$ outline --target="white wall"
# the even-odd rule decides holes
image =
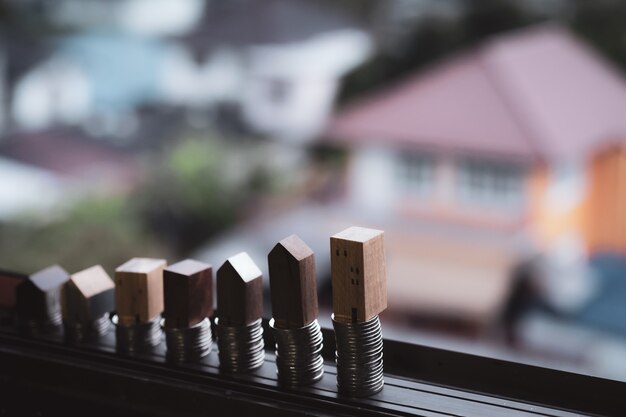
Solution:
[[[242,108],[245,119],[254,129],[293,142],[303,142],[312,140],[325,125],[335,99],[340,78],[349,71],[364,61],[370,52],[371,42],[365,33],[355,30],[339,30],[323,34],[304,41],[281,45],[263,45],[252,47],[248,56],[249,72],[242,93]]]
[[[526,211],[526,198],[523,185],[505,190],[488,188],[486,199],[484,190],[468,187],[463,178],[463,160],[452,156],[391,148],[380,145],[365,145],[353,149],[349,172],[350,201],[356,206],[372,212],[391,214],[393,209],[444,210],[474,216],[493,216],[501,221],[519,219]],[[523,184],[524,169],[519,167],[519,181]],[[494,187],[491,176],[484,186]],[[405,158],[410,152],[414,152],[415,158]],[[486,169],[491,169],[489,162],[484,161]],[[500,175],[509,175],[508,169]],[[517,170],[513,169],[510,174],[514,175]],[[413,168],[412,174],[406,171]],[[496,167],[503,166],[497,163]],[[500,171],[496,170],[494,176]]]
[[[548,181],[549,181],[545,197],[547,206],[557,213],[567,213],[579,206],[582,202],[586,194],[588,186],[587,181],[587,174],[585,164],[581,161],[567,160],[553,163],[549,175]]]
[[[63,124],[75,124],[80,122],[92,112],[91,91],[88,79],[80,68],[72,62],[56,58],[54,58],[34,68],[19,80],[15,87],[11,111],[13,119],[18,126],[27,130],[42,129],[59,122]]]
[[[398,193],[396,179],[396,154],[392,150],[374,146],[366,146],[354,151],[350,162],[349,181],[349,197],[351,204],[360,210],[377,214],[391,214],[391,210],[396,202]]]
[[[198,108],[206,107],[219,102],[238,102],[243,92],[243,82],[245,75],[245,69],[240,54],[231,49],[222,49],[215,52],[202,63],[197,63],[188,49],[178,45],[171,45],[164,56],[163,65],[159,69],[160,93],[164,102]]]
[[[200,20],[205,4],[205,0],[119,0],[115,1],[97,0],[57,0],[47,5],[49,16],[54,23],[60,26],[91,30],[101,28],[108,30],[119,30],[143,36],[171,36],[183,34],[192,28]]]
[[[273,78],[260,76],[254,76],[248,79],[243,90],[242,108],[245,119],[255,130],[283,139],[295,142],[303,142],[313,139],[323,127],[327,120],[337,89],[337,79],[330,77],[322,77],[302,78],[296,75]]]
[[[70,191],[67,183],[48,171],[37,168],[8,159],[0,158],[0,219],[5,220],[23,215],[30,212],[36,212],[43,215],[51,214],[50,210],[58,206],[67,200]]]

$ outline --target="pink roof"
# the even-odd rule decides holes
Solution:
[[[584,156],[603,142],[626,138],[626,81],[603,60],[566,30],[556,25],[534,27],[498,37],[486,43],[482,47],[451,59],[392,88],[367,97],[342,111],[332,120],[327,135],[332,138],[352,143],[381,142],[413,146],[438,148],[459,152],[475,152],[513,157],[555,159]]]
[[[90,141],[78,134],[67,131],[50,131],[33,133],[17,134],[6,139],[0,146],[0,154],[19,161],[54,172],[62,176],[86,179],[87,178],[97,178],[113,180],[126,185],[133,185],[137,180],[140,173],[136,161],[129,155],[119,150],[105,144]]]

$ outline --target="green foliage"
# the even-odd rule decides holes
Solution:
[[[56,263],[73,272],[95,264],[102,264],[111,274],[115,267],[134,256],[163,257],[172,261],[188,255],[199,245],[234,223],[250,203],[259,195],[273,188],[274,174],[254,152],[245,155],[241,149],[235,149],[210,138],[192,138],[180,142],[168,149],[149,158],[145,181],[128,196],[89,196],[68,210],[60,213],[57,220],[45,223],[36,218],[25,217],[19,221],[0,225],[0,267],[28,273]]]
[[[74,207],[59,220],[43,224],[25,218],[17,222],[0,225],[0,264],[4,268],[30,273],[53,264],[58,264],[72,272],[100,263],[111,274],[115,267],[134,256],[167,256],[168,252],[144,230],[136,223],[128,206],[121,198],[108,198],[86,199]]]
[[[389,84],[390,80],[397,80],[406,76],[415,70],[439,58],[448,52],[457,48],[459,44],[458,27],[447,20],[431,19],[423,22],[419,27],[413,29],[401,47],[394,51],[381,51],[371,59],[347,76],[343,81],[340,93],[339,102],[345,102],[358,97],[363,93],[383,87]]]
[[[396,80],[414,72],[452,53],[475,45],[490,36],[544,21],[548,18],[522,1],[502,0],[465,0],[460,3],[464,6],[464,11],[459,18],[441,18],[430,16],[425,16],[415,22],[402,44],[394,43],[390,50],[382,50],[369,61],[348,76],[343,84],[340,100],[347,101],[364,93],[388,84],[390,80]],[[573,0],[563,5],[561,11],[548,17],[562,22],[588,41],[612,62],[626,72],[626,2],[622,0]]]
[[[243,149],[230,147],[216,139],[210,137],[185,139],[151,161],[146,182],[142,188],[131,200],[142,221],[179,254],[185,254],[234,223],[239,218],[249,202],[272,187],[271,174],[253,153],[247,155]]]
[[[523,7],[523,3],[506,0],[474,0],[467,3],[465,13],[461,20],[460,25],[465,41],[471,44],[490,36],[510,30],[522,27],[541,20],[540,16],[535,16],[530,13]]]
[[[345,79],[340,96],[340,101],[348,101],[364,93],[388,84],[390,80],[398,80],[452,53],[474,45],[492,35],[542,21],[544,16],[535,16],[524,9],[519,2],[504,0],[467,0],[461,3],[464,11],[459,18],[426,16],[416,21],[401,43],[396,42],[389,50],[383,49],[369,61],[356,70]]]
[[[621,67],[622,71],[626,71],[626,3],[622,0],[603,0],[587,1],[579,0],[574,2],[576,6],[572,15],[571,22],[572,28],[580,35],[591,43],[614,63]]]
[[[227,186],[221,173],[222,167],[222,150],[212,142],[197,140],[187,140],[161,155],[155,157],[148,172],[145,184],[131,200],[142,222],[146,223],[149,228],[156,231],[160,237],[179,252],[185,252],[232,223],[236,217],[236,210],[240,197],[236,191]]]

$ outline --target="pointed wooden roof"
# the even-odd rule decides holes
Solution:
[[[70,281],[86,299],[101,293],[115,288],[114,282],[106,272],[101,265],[96,265],[78,272],[71,275]]]
[[[65,282],[69,280],[70,276],[63,268],[58,265],[53,265],[30,275],[29,280],[37,289],[43,292],[46,292],[51,290],[60,289]]]
[[[249,282],[262,276],[262,273],[258,267],[246,252],[242,252],[238,254],[227,259],[225,263],[222,266],[222,268],[226,267],[230,267],[239,278],[244,282]]]
[[[263,310],[263,299],[262,274],[260,270],[246,252],[242,252],[227,259],[217,272],[217,295],[218,313],[220,325],[233,326],[246,326],[261,318]]]

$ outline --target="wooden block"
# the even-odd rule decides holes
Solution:
[[[98,319],[107,313],[115,310],[115,285],[113,281],[110,277],[100,265],[96,265],[71,275],[69,280],[64,284],[62,295],[62,302],[63,316],[64,320],[79,323],[87,323]]]
[[[316,282],[315,257],[313,252],[297,235],[291,235],[278,243],[268,255],[272,309],[275,325],[280,328],[300,328],[314,321],[318,315],[318,304]]]
[[[16,290],[19,285],[28,279],[28,275],[6,270],[0,270],[0,310],[13,310],[16,306]]]
[[[166,261],[162,259],[142,258],[133,258],[116,269],[115,273],[116,295],[116,308],[120,325],[130,325],[136,323],[144,323],[154,319],[163,312],[163,271],[166,266]]]
[[[61,291],[64,284],[69,279],[69,275],[64,269],[57,265],[53,265],[31,275],[17,287],[16,294],[17,313],[20,319],[40,321],[45,321],[61,315]]]
[[[262,317],[263,305],[262,273],[247,253],[243,252],[228,259],[217,272],[217,297],[219,324],[229,326],[247,326]]]
[[[166,267],[164,271],[164,308],[165,328],[188,328],[200,322],[213,313],[212,277],[213,273],[211,265],[188,259]]]
[[[383,231],[358,227],[351,227],[331,237],[331,266],[333,298],[333,309],[335,320],[348,323],[368,320],[385,310],[387,306],[387,293]]]

